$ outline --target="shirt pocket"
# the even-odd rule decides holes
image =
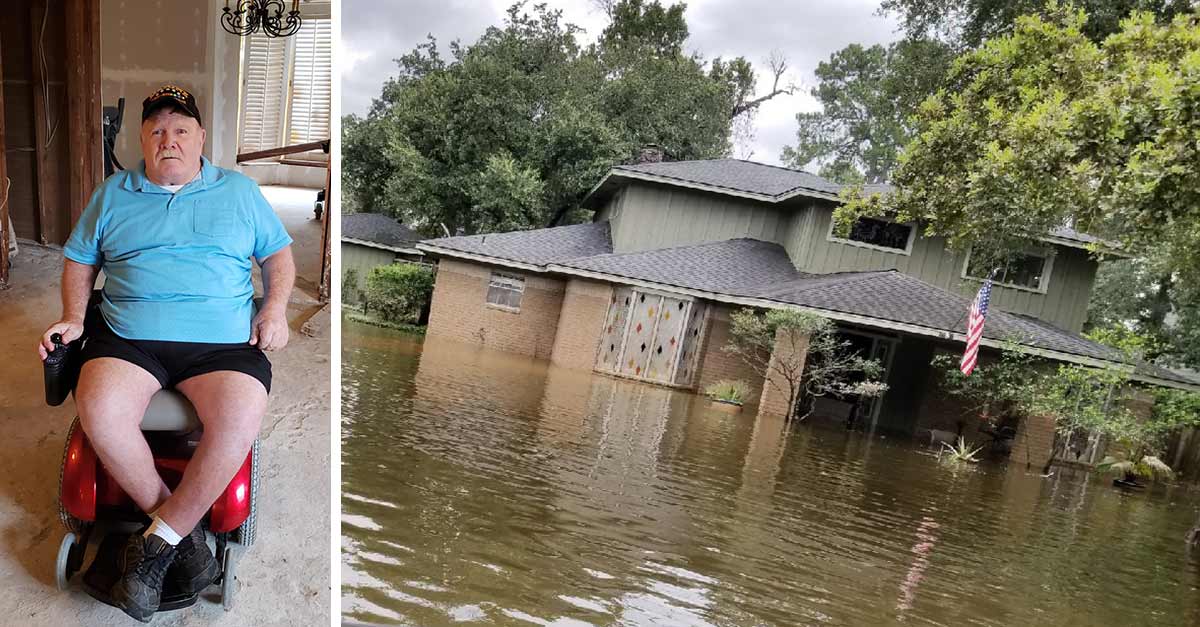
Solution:
[[[198,201],[194,204],[193,228],[196,233],[211,237],[226,237],[233,234],[236,226],[236,213],[233,206],[219,203]]]

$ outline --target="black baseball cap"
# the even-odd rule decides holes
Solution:
[[[171,106],[192,117],[202,126],[201,116],[194,97],[191,93],[181,87],[166,83],[143,101],[142,121],[143,122],[160,109],[167,106]]]

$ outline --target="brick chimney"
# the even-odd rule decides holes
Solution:
[[[658,163],[664,161],[664,152],[662,148],[656,144],[647,144],[640,149],[636,163],[640,164],[645,163]]]

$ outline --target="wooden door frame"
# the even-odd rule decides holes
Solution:
[[[0,60],[0,290],[8,289],[9,275],[8,271],[9,259],[9,240],[12,236],[9,232],[9,208],[8,203],[11,186],[8,184],[6,159],[5,154],[5,116],[2,60]]]

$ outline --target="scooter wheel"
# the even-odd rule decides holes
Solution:
[[[77,536],[72,532],[67,532],[62,539],[58,552],[55,571],[58,590],[64,591],[68,589],[70,580],[78,568],[83,547],[79,544]]]
[[[233,607],[233,596],[235,588],[235,560],[232,547],[226,547],[222,557],[222,569],[221,592],[222,604],[225,611],[230,611]]]

